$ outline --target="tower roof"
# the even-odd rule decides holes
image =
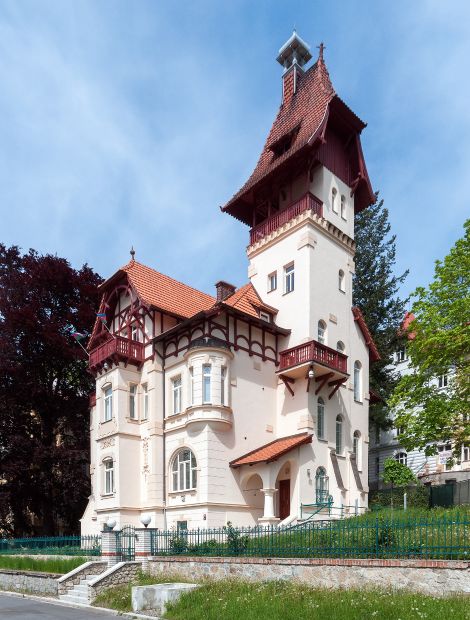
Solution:
[[[247,181],[221,210],[250,225],[251,219],[253,193],[264,180],[268,181],[304,153],[317,151],[325,141],[325,134],[327,125],[332,116],[339,118],[341,123],[352,134],[359,135],[366,125],[337,95],[332,84],[323,56],[324,44],[320,44],[318,60],[300,77],[295,95],[281,105],[270,131],[259,159],[253,172]],[[366,193],[362,192],[361,200],[357,201],[356,210],[361,210],[374,202],[375,198],[368,176],[359,141],[357,143],[357,153],[359,182],[366,184]],[[278,58],[289,58],[289,50],[296,44],[305,58],[305,52],[299,41],[306,46],[294,32],[296,39],[291,38],[281,49]],[[277,146],[289,137],[290,145],[279,153]]]

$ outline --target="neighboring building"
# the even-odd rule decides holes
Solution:
[[[463,447],[460,459],[452,461],[452,442],[437,442],[435,454],[427,457],[422,449],[407,451],[401,446],[399,438],[401,429],[395,427],[385,431],[381,431],[377,428],[370,428],[369,465],[369,487],[374,490],[385,486],[382,481],[384,461],[388,458],[394,458],[407,465],[424,484],[441,484],[466,480],[470,479],[470,447]],[[412,373],[405,343],[395,354],[395,368],[400,377]],[[434,383],[439,389],[446,390],[452,379],[453,374],[450,369],[449,373],[435,378]],[[408,312],[403,323],[406,328],[414,317]]]
[[[98,532],[109,517],[119,524],[137,524],[143,514],[152,516],[152,527],[218,527],[230,521],[239,526],[296,521],[301,504],[309,504],[311,513],[331,499],[335,506],[367,507],[369,360],[380,357],[358,308],[352,308],[352,275],[354,271],[354,215],[375,201],[359,141],[364,124],[334,92],[324,61],[322,45],[318,59],[307,71],[304,67],[311,57],[308,47],[294,32],[276,59],[284,66],[281,106],[253,175],[222,210],[251,227],[247,251],[249,283],[237,290],[225,281],[216,283],[216,297],[204,294],[132,260],[102,284],[101,320],[96,323],[89,345],[90,368],[97,378],[91,405],[91,468],[92,494],[82,520],[83,533]]]

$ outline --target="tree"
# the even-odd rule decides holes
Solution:
[[[435,443],[441,441],[452,442],[455,457],[460,457],[462,445],[470,443],[470,220],[466,220],[464,237],[458,240],[443,261],[436,261],[434,279],[428,288],[419,287],[413,294],[414,302],[412,308],[414,319],[408,327],[408,352],[411,362],[412,374],[402,377],[390,400],[390,405],[396,410],[396,423],[404,428],[400,441],[406,449],[423,448],[428,456],[436,452]],[[448,384],[445,390],[440,389],[435,378],[448,374]]]
[[[32,250],[23,255],[17,247],[8,248],[0,244],[0,530],[13,535],[42,533],[56,534],[59,526],[64,531],[76,531],[89,491],[88,468],[89,434],[88,396],[95,384],[87,371],[87,356],[72,338],[71,326],[86,334],[92,327],[98,302],[99,276],[86,265],[76,272],[65,259],[49,255],[42,256]]]
[[[368,327],[376,343],[382,359],[373,363],[370,369],[370,389],[379,396],[381,400],[370,406],[370,421],[381,428],[387,428],[390,424],[386,402],[397,382],[398,378],[392,367],[394,353],[398,348],[403,338],[400,334],[400,326],[404,318],[406,300],[402,300],[398,294],[398,289],[408,275],[408,270],[399,276],[394,275],[394,268],[396,260],[396,236],[391,234],[388,211],[381,200],[356,215],[355,224],[356,253],[355,260],[355,274],[353,282],[353,303],[361,309]]]
[[[391,484],[391,506],[393,510],[393,489],[397,487],[403,487],[413,482],[416,482],[416,477],[409,467],[393,458],[388,458],[384,460],[383,482],[387,484]]]

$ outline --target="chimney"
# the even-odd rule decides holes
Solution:
[[[282,104],[288,103],[296,93],[298,88],[298,83],[304,73],[303,66],[312,58],[308,44],[301,39],[294,30],[293,34],[281,48],[276,60],[284,67],[283,80]]]
[[[236,291],[236,287],[231,284],[224,281],[218,281],[215,285],[217,293],[216,298],[217,296],[217,302],[221,302],[225,300],[232,295]]]

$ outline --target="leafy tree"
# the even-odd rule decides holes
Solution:
[[[392,488],[405,486],[413,482],[416,482],[416,477],[409,467],[393,458],[388,458],[384,461],[383,482],[387,484],[391,484]]]
[[[390,404],[397,412],[396,423],[404,429],[400,441],[406,449],[421,448],[429,455],[435,453],[435,442],[452,440],[454,456],[459,457],[462,445],[470,443],[470,220],[466,220],[464,237],[458,240],[443,261],[436,261],[434,279],[428,288],[419,287],[413,294],[415,301],[412,307],[414,319],[408,327],[409,335],[408,351],[411,362],[412,374],[402,377],[390,400]],[[449,373],[447,389],[439,389],[436,378]]]
[[[92,326],[98,301],[97,287],[100,277],[85,265],[77,272],[65,259],[49,255],[42,256],[32,250],[23,255],[17,247],[8,248],[0,244],[0,530],[15,535],[43,533],[52,534],[62,531],[76,531],[89,491],[89,482],[87,474],[89,433],[88,396],[95,384],[88,372],[86,355],[71,336],[71,326],[86,334]]]
[[[355,274],[353,282],[353,301],[362,311],[367,324],[381,355],[381,359],[370,366],[370,387],[382,400],[370,406],[370,419],[372,424],[385,428],[390,426],[386,401],[396,385],[398,378],[392,367],[393,355],[398,348],[402,339],[399,329],[404,317],[406,300],[402,300],[398,294],[398,289],[408,275],[408,270],[399,276],[394,275],[394,268],[396,260],[396,236],[391,234],[388,211],[383,204],[382,199],[355,216],[356,255],[355,260]]]

